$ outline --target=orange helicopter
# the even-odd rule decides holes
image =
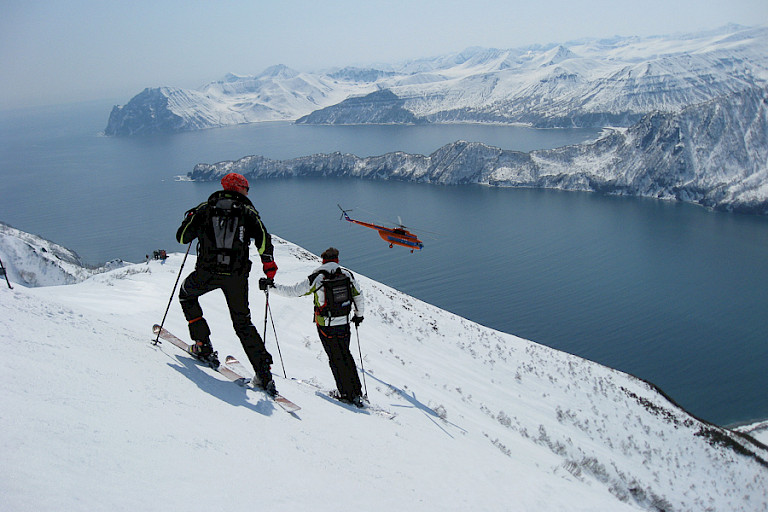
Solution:
[[[380,237],[388,243],[391,249],[395,245],[402,246],[410,249],[412,254],[415,250],[421,250],[424,245],[415,235],[411,233],[401,224],[397,227],[391,228],[361,221],[350,218],[347,211],[337,204],[342,212],[342,219],[359,225],[377,230]]]

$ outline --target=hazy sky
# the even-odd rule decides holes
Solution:
[[[540,43],[564,42],[576,38],[621,35],[654,35],[705,30],[731,23],[753,26],[768,24],[768,0],[460,0],[353,0],[211,0],[207,1],[157,0],[0,0],[0,108],[63,103],[93,99],[109,99],[122,104],[146,87],[169,86],[195,88],[229,73],[257,74],[270,65],[283,64],[298,70],[310,71],[327,67],[399,61],[459,51],[470,46],[510,48]]]

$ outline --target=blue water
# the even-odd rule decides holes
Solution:
[[[363,274],[477,322],[591,359],[652,381],[697,416],[723,425],[768,417],[768,342],[768,259],[768,218],[710,212],[690,205],[558,191],[495,189],[477,186],[442,186],[333,179],[285,179],[253,182],[250,194],[270,231],[318,253],[331,244],[341,249],[343,263]],[[113,139],[101,136],[110,105],[94,104],[0,113],[0,220],[74,249],[90,264],[118,258],[139,262],[154,249],[183,250],[172,238],[185,210],[205,199],[218,185],[175,182],[174,176],[185,174],[197,163],[235,159],[252,153],[283,159],[318,152],[342,151],[367,156],[398,150],[427,154],[449,142],[465,139],[523,151],[580,142],[595,137],[595,130],[538,130],[502,126],[350,127],[319,127],[272,123],[150,138]],[[374,232],[339,220],[338,203],[353,209],[352,215],[364,220],[395,223],[398,216],[425,240],[425,250],[412,254],[401,248],[389,249]]]

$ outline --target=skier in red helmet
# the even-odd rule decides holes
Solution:
[[[219,367],[219,361],[210,341],[210,331],[198,299],[204,294],[217,289],[222,289],[226,299],[234,329],[255,372],[254,384],[271,394],[277,393],[270,369],[273,360],[252,321],[248,300],[248,277],[252,264],[249,258],[249,246],[252,239],[258,249],[264,274],[271,280],[278,269],[273,257],[271,237],[264,226],[256,209],[248,198],[249,186],[247,179],[239,173],[229,173],[222,178],[221,183],[223,189],[212,194],[207,201],[187,211],[176,236],[178,243],[187,244],[197,238],[198,242],[196,268],[184,281],[180,289],[179,298],[183,312],[189,324],[189,330],[193,343],[190,351],[194,356],[215,368]]]

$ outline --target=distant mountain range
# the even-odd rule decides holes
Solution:
[[[365,158],[340,153],[315,155],[281,161],[254,156],[213,164],[198,164],[187,177],[197,181],[217,180],[227,172],[239,172],[251,179],[293,176],[342,176],[389,180],[401,180],[443,184],[463,184],[474,183],[495,186],[551,188],[641,196],[684,201],[722,210],[768,214],[768,86],[749,88],[710,100],[675,113],[655,112],[644,116],[629,128],[614,128],[592,143],[527,153],[505,150],[478,143],[460,141],[445,146],[428,156],[397,152]]]
[[[373,68],[346,68],[314,73],[294,71],[284,66],[273,66],[257,76],[229,76],[196,90],[165,87],[145,89],[123,106],[114,106],[104,133],[110,136],[177,132],[261,121],[288,120],[304,123],[329,124],[485,122],[500,123],[522,123],[537,127],[561,127],[630,126],[652,111],[678,113],[690,106],[768,83],[768,28],[749,28],[731,25],[717,30],[689,35],[646,37],[618,37],[608,40],[582,40],[559,44],[511,49],[471,48],[459,53]]]

